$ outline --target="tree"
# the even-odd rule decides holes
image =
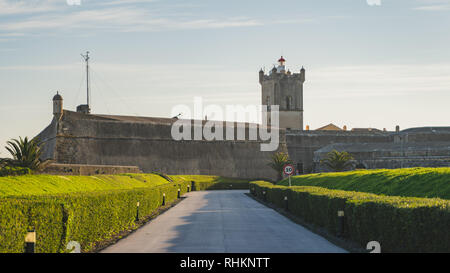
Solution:
[[[283,168],[286,164],[292,163],[292,162],[289,158],[288,154],[287,154],[283,152],[277,152],[279,153],[274,153],[271,157],[271,161],[269,164],[269,166],[277,172],[277,179],[279,182],[282,178]]]
[[[40,142],[36,139],[29,140],[26,136],[23,140],[20,136],[19,140],[15,139],[8,141],[5,147],[12,157],[12,159],[2,159],[0,163],[8,166],[15,167],[21,167],[28,168],[32,170],[41,170],[47,166],[49,162],[48,160],[42,162],[40,159],[42,152],[40,148]]]
[[[351,160],[355,159],[348,153],[344,151],[342,152],[336,151],[338,150],[334,150],[328,153],[326,158],[320,161],[320,162],[324,164],[331,169],[338,172],[340,171],[344,171],[346,169],[351,166],[352,163]]]

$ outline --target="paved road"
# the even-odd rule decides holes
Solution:
[[[319,236],[298,225],[271,209],[264,206],[245,195],[246,191],[205,191],[188,193],[183,201],[119,242],[103,250],[102,252],[148,252],[165,253],[169,252],[182,253],[278,253],[288,252],[299,253],[305,252],[310,253],[324,252],[328,253],[345,251]]]

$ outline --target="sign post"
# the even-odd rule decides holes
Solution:
[[[288,175],[289,179],[289,188],[291,185],[291,176],[294,172],[294,168],[292,164],[287,164],[283,167],[283,171],[285,175]]]

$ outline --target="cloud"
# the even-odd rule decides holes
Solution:
[[[12,15],[29,14],[34,13],[32,14],[54,11],[58,9],[58,6],[62,6],[61,5],[63,1],[47,0],[0,0],[0,15]]]
[[[5,7],[4,13],[13,14],[22,14],[21,16],[9,17],[0,24],[0,36],[18,33],[29,35],[46,33],[48,35],[64,31],[77,29],[82,30],[88,29],[93,31],[118,32],[152,32],[182,30],[211,29],[250,27],[256,27],[268,24],[282,24],[305,23],[313,21],[313,19],[304,18],[269,20],[264,20],[257,18],[221,16],[210,17],[206,15],[198,15],[198,13],[190,13],[185,4],[181,5],[167,4],[155,6],[150,6],[154,1],[145,1],[137,0],[127,1],[83,2],[81,6],[67,6],[64,1],[48,0],[36,0],[29,2],[24,1],[14,2],[10,0],[0,0],[0,7]],[[150,5],[142,6],[144,2]],[[80,30],[79,35],[83,34]]]
[[[443,11],[450,10],[450,0],[419,0],[418,2],[422,3],[420,4],[422,5],[413,8],[413,10],[426,11]]]
[[[78,28],[82,29],[86,28],[125,32],[139,32],[190,29],[207,29],[220,28],[261,26],[262,22],[249,18],[218,18],[210,19],[188,18],[170,19],[167,17],[160,17],[147,10],[130,7],[107,7],[109,8],[80,10],[67,13],[48,14],[29,17],[21,20],[6,22],[0,25],[0,31],[7,32],[21,32],[43,30],[47,29],[56,30],[64,30]]]
[[[427,6],[421,6],[413,8],[414,10],[429,11],[441,11],[450,10],[450,5],[431,5]]]
[[[405,65],[370,65],[356,66],[326,67],[315,69],[308,73],[308,88],[311,90],[310,95],[316,98],[332,98],[349,99],[359,97],[391,97],[406,96],[425,94],[430,95],[431,93],[444,95],[448,93],[450,89],[450,64]]]

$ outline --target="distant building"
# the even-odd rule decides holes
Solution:
[[[329,124],[324,126],[317,129],[315,130],[320,131],[342,131],[342,129],[335,125],[331,123]]]

